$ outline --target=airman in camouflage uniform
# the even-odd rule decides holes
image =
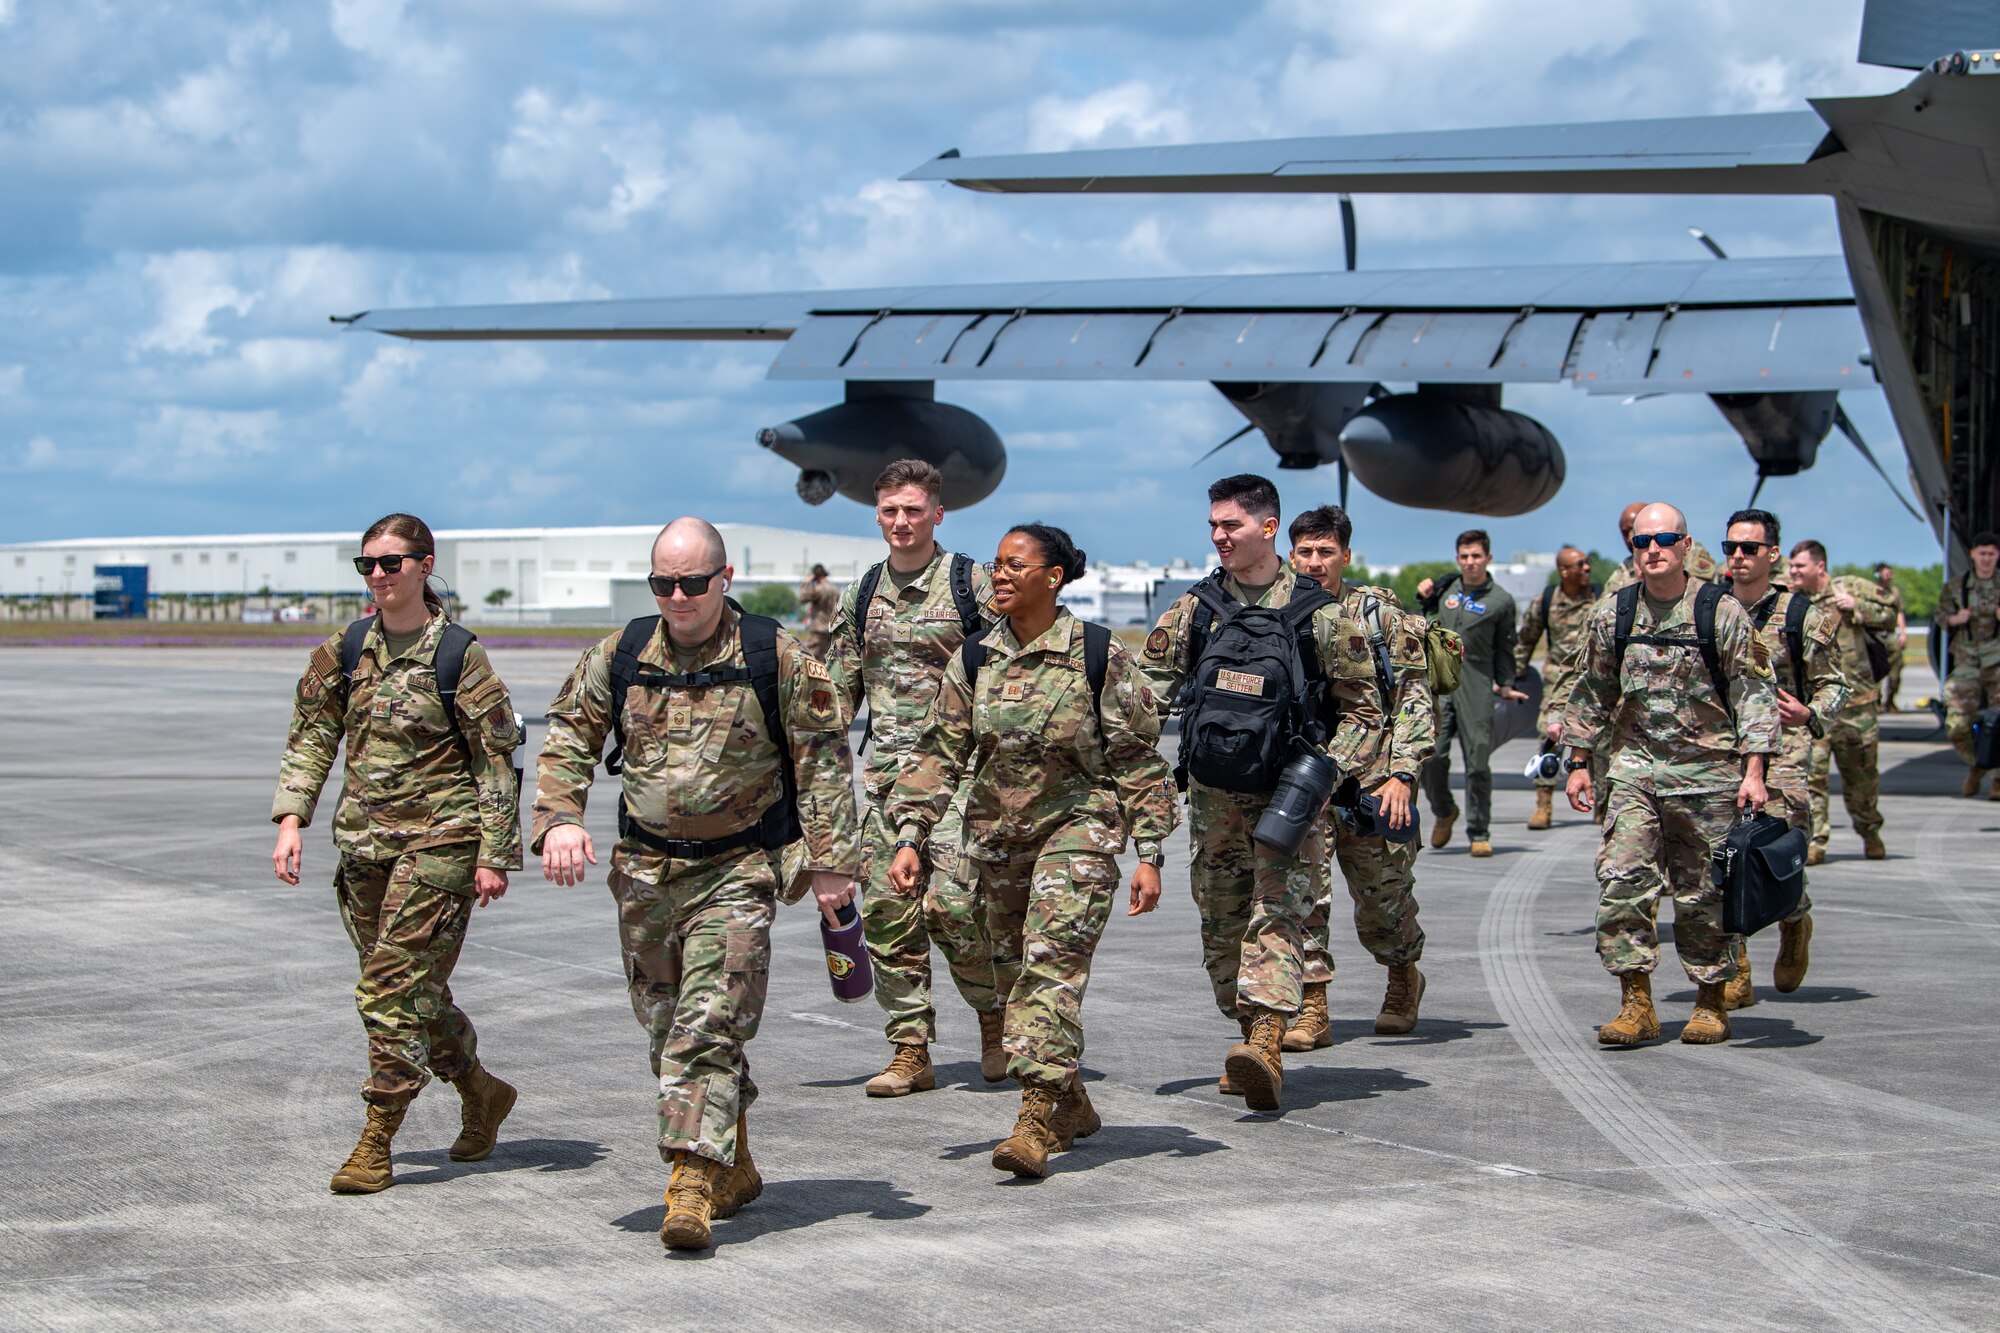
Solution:
[[[1246,1040],[1228,1052],[1222,1091],[1243,1094],[1253,1110],[1276,1110],[1282,1095],[1282,1036],[1301,1005],[1304,967],[1304,925],[1324,876],[1328,850],[1323,830],[1309,832],[1294,857],[1284,857],[1251,837],[1271,794],[1224,791],[1190,779],[1191,887],[1201,919],[1203,959],[1220,1012],[1240,1023]],[[1275,488],[1262,477],[1246,474],[1221,480],[1211,487],[1210,531],[1223,565],[1216,579],[1228,596],[1244,604],[1279,608],[1289,603],[1299,579],[1274,553],[1279,504]],[[1326,750],[1344,773],[1364,769],[1371,744],[1386,725],[1376,692],[1365,629],[1332,605],[1315,612],[1310,627],[1327,698],[1337,717]],[[1148,636],[1141,662],[1162,710],[1171,707],[1196,666],[1194,643],[1199,603],[1190,592],[1175,601]]]
[[[1606,1045],[1633,1045],[1660,1035],[1649,979],[1658,959],[1655,920],[1659,896],[1669,892],[1675,901],[1674,940],[1683,966],[1699,988],[1695,1012],[1681,1040],[1702,1045],[1727,1039],[1729,1031],[1723,988],[1736,971],[1735,947],[1721,927],[1721,893],[1709,879],[1709,854],[1735,817],[1738,805],[1761,806],[1767,797],[1761,780],[1767,757],[1778,750],[1779,724],[1771,670],[1759,651],[1749,616],[1734,599],[1724,596],[1715,608],[1714,645],[1729,694],[1720,698],[1699,649],[1694,624],[1696,600],[1704,585],[1686,576],[1682,561],[1686,518],[1672,506],[1654,503],[1637,514],[1635,545],[1644,579],[1623,664],[1616,653],[1616,599],[1607,597],[1593,610],[1586,632],[1582,668],[1564,716],[1564,740],[1571,748],[1568,790],[1572,806],[1585,811],[1594,801],[1585,754],[1608,747],[1611,791],[1597,869],[1602,888],[1597,918],[1597,949],[1608,971],[1620,977],[1623,994],[1619,1016],[1598,1030]],[[1663,548],[1649,540],[1660,533],[1681,539]]]
[[[982,1076],[991,1083],[1006,1078],[1006,1056],[1000,1042],[1004,992],[996,983],[992,942],[976,875],[961,863],[963,792],[930,832],[923,850],[932,874],[922,893],[905,896],[888,879],[895,838],[881,811],[919,739],[947,664],[959,650],[966,633],[951,578],[954,556],[931,538],[925,521],[943,513],[927,483],[935,471],[905,460],[885,471],[886,486],[878,485],[878,515],[895,559],[898,539],[931,550],[927,561],[906,574],[887,561],[880,568],[868,607],[858,606],[863,580],[848,586],[840,600],[828,664],[851,717],[866,703],[869,718],[862,832],[864,933],[873,969],[876,1001],[887,1014],[885,1032],[894,1049],[889,1065],[865,1086],[869,1096],[895,1097],[936,1087],[928,1049],[938,1025],[932,990],[932,944],[943,954],[954,985],[979,1019]],[[969,591],[982,614],[991,602],[991,581],[983,566],[972,566]],[[897,533],[897,522],[916,528]]]
[[[1770,580],[1768,553],[1780,551],[1778,519],[1767,511],[1746,509],[1731,516],[1724,547],[1732,595],[1749,613],[1761,651],[1772,669],[1781,724],[1780,747],[1769,763],[1765,783],[1771,799],[1791,826],[1810,832],[1809,771],[1814,742],[1835,724],[1852,686],[1841,669],[1836,645],[1837,619],[1804,595]],[[1796,990],[1807,972],[1812,928],[1810,895],[1802,892],[1799,907],[1780,923],[1780,948],[1773,974],[1774,983],[1783,994]],[[1738,973],[1727,986],[1726,1001],[1731,1011],[1756,1003],[1746,939],[1736,938]],[[1794,600],[1804,598],[1809,606],[1800,629],[1802,654],[1795,654],[1787,630]]]
[[[1947,734],[1969,773],[1961,790],[1965,796],[1977,796],[1987,771],[1977,766],[1974,750],[1973,719],[1984,709],[2000,706],[2000,533],[1984,532],[1975,535],[1970,546],[1971,567],[1943,584],[1935,614],[1936,622],[1948,629],[1951,661],[1942,692],[1945,701]],[[1990,798],[2000,801],[2000,778],[1994,780]]]
[[[344,738],[343,784],[333,823],[338,909],[362,969],[354,995],[369,1045],[369,1074],[361,1089],[370,1118],[355,1152],[331,1180],[335,1193],[373,1193],[392,1185],[389,1145],[411,1101],[433,1075],[452,1083],[461,1094],[464,1130],[450,1152],[455,1160],[478,1160],[489,1154],[516,1092],[481,1067],[475,1028],[453,999],[449,984],[477,897],[482,904],[505,892],[505,872],[521,866],[517,783],[511,756],[523,739],[506,689],[479,643],[469,643],[452,705],[440,697],[433,664],[448,621],[439,610],[417,632],[397,635],[395,652],[378,616],[365,636],[351,682],[343,675],[340,632],[316,647],[300,680],[271,816],[283,829],[274,861],[280,878],[297,883],[297,830],[308,826]],[[422,570],[413,558],[396,574],[370,572],[385,610],[403,598],[422,605]],[[392,534],[378,539],[387,551],[406,552],[414,542]]]
[[[728,676],[747,667],[740,613],[721,596],[731,575],[719,534],[699,519],[679,519],[664,529],[653,550],[654,594],[664,614],[637,654],[638,678],[623,700],[612,699],[612,661],[623,631],[587,649],[548,709],[548,736],[539,758],[532,847],[543,855],[545,873],[558,883],[579,883],[595,851],[581,825],[594,770],[622,708],[624,726],[620,832],[609,875],[633,1010],[650,1037],[649,1061],[658,1082],[658,1147],[674,1169],[662,1239],[673,1248],[707,1248],[710,1216],[727,1217],[762,1188],[746,1147],[746,1112],[757,1096],[745,1051],[762,1021],[776,903],[804,895],[806,867],[823,911],[848,900],[859,861],[845,713],[827,669],[781,629],[776,635],[778,709],[784,734],[772,735],[752,681]],[[759,825],[784,791],[782,746],[790,753],[802,839],[784,847],[766,846]]]
[[[1894,582],[1894,568],[1885,561],[1876,566],[1876,586],[1878,591],[1891,602],[1895,615],[1895,634],[1889,672],[1880,685],[1879,694],[1882,711],[1891,714],[1899,712],[1897,698],[1902,682],[1904,652],[1907,646],[1907,615],[1904,595]]]
[[[1829,577],[1824,547],[1813,541],[1797,542],[1791,553],[1791,587],[1814,596],[1815,603],[1837,621],[1836,650],[1841,670],[1851,687],[1844,706],[1825,734],[1815,739],[1808,773],[1812,816],[1808,864],[1823,863],[1830,834],[1830,770],[1837,761],[1842,776],[1844,805],[1868,859],[1883,859],[1887,850],[1879,834],[1884,822],[1879,810],[1879,703],[1867,647],[1870,632],[1885,642],[1893,641],[1895,611],[1872,579],[1853,576]]]
[[[1404,612],[1395,594],[1384,588],[1346,582],[1343,577],[1351,554],[1351,520],[1337,505],[1302,512],[1290,525],[1293,569],[1329,587],[1341,601],[1341,611],[1367,632],[1378,697],[1390,724],[1370,740],[1365,771],[1354,773],[1358,790],[1402,808],[1403,827],[1414,821],[1415,775],[1436,745],[1436,717],[1428,675],[1424,618]],[[1361,833],[1331,805],[1325,813],[1335,861],[1349,891],[1357,937],[1374,959],[1388,970],[1386,993],[1374,1027],[1379,1035],[1401,1035],[1415,1027],[1426,980],[1417,967],[1425,943],[1414,892],[1415,837],[1402,841]],[[1284,1036],[1283,1050],[1317,1050],[1333,1042],[1325,994],[1336,970],[1330,950],[1331,876],[1323,874],[1304,925],[1305,947],[1301,1009]]]
[[[797,594],[799,609],[803,617],[803,640],[806,650],[817,659],[826,662],[831,644],[834,622],[841,599],[841,593],[829,581],[828,572],[823,565],[814,565],[809,580],[801,585]]]
[[[1516,642],[1515,678],[1526,676],[1532,664],[1536,643],[1546,635],[1547,645],[1543,674],[1543,700],[1537,723],[1538,732],[1552,745],[1559,737],[1562,703],[1570,689],[1589,614],[1600,592],[1589,580],[1589,557],[1577,547],[1565,546],[1557,555],[1559,581],[1528,601]],[[1553,824],[1553,797],[1558,777],[1536,778],[1536,808],[1526,827],[1535,830],[1547,829]]]

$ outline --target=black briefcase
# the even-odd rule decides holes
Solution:
[[[1804,890],[1804,869],[1808,847],[1806,831],[1790,827],[1785,821],[1763,813],[1734,822],[1711,856],[1711,879],[1723,892],[1723,929],[1729,933],[1748,936],[1790,915],[1799,906]]]
[[[1973,726],[1974,765],[1986,769],[2000,768],[2000,706],[1984,710],[1975,715]]]

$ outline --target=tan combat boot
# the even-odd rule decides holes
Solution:
[[[1415,965],[1390,966],[1384,1001],[1375,1021],[1374,1030],[1377,1035],[1402,1035],[1412,1031],[1419,1015],[1419,1006],[1427,984],[1424,976]]]
[[[1430,846],[1434,849],[1442,849],[1449,845],[1458,815],[1457,810],[1447,814],[1434,816],[1433,829],[1430,838]]]
[[[1232,1047],[1225,1057],[1225,1072],[1245,1098],[1248,1109],[1269,1112],[1280,1108],[1283,1077],[1281,1047],[1286,1024],[1284,1015],[1274,1010],[1260,1008],[1252,1011],[1249,1032],[1244,1042]]]
[[[712,1217],[719,1220],[728,1218],[761,1195],[763,1182],[752,1158],[748,1142],[746,1113],[739,1110],[735,1159],[720,1183],[712,1208]]]
[[[407,1103],[393,1109],[373,1104],[368,1107],[366,1124],[355,1149],[330,1180],[331,1192],[346,1194],[363,1194],[379,1192],[393,1185],[394,1179],[390,1153],[392,1139],[403,1120],[407,1107]]]
[[[1967,775],[1962,785],[1961,794],[1966,797],[1977,797],[1987,770],[1977,767],[1969,767]],[[1994,791],[2000,794],[2000,783],[1996,783]]]
[[[1871,860],[1881,860],[1886,858],[1886,847],[1878,833],[1871,833],[1863,836],[1863,842],[1864,858]]]
[[[1757,1003],[1755,994],[1750,961],[1747,950],[1747,942],[1739,939],[1737,955],[1738,975],[1724,985],[1724,1009],[1730,1011],[1751,1007]]]
[[[1003,1044],[1005,1008],[977,1015],[980,1034],[981,1055],[980,1060],[982,1077],[989,1085],[1006,1081],[1008,1060]]]
[[[1230,1096],[1243,1096],[1241,1088],[1233,1082],[1225,1063],[1225,1069],[1217,1085],[1218,1094]],[[1251,1030],[1250,1020],[1239,1017],[1238,1022],[1242,1037],[1247,1041]]]
[[[711,1247],[711,1224],[719,1187],[730,1168],[723,1164],[685,1150],[676,1150],[673,1172],[665,1196],[667,1210],[660,1233],[663,1244],[669,1249],[701,1250]]]
[[[1681,1033],[1680,1040],[1686,1044],[1716,1044],[1728,1039],[1731,1029],[1724,996],[1725,984],[1719,983],[1698,983],[1696,1006]]]
[[[1813,845],[1809,847],[1806,859],[1807,866],[1815,866],[1823,864],[1826,859],[1826,852],[1823,845]]]
[[[1597,1029],[1598,1040],[1602,1045],[1630,1047],[1660,1037],[1661,1028],[1652,1000],[1649,973],[1634,973],[1620,974],[1621,990],[1621,1008],[1613,1020]]]
[[[475,1065],[471,1071],[453,1082],[461,1098],[461,1132],[447,1152],[451,1160],[465,1162],[484,1160],[493,1151],[501,1124],[514,1107],[518,1094],[513,1086],[491,1075],[481,1066]]]
[[[1102,1121],[1088,1097],[1079,1072],[1072,1075],[1058,1102],[1052,1124],[1052,1130],[1058,1151],[1069,1151],[1078,1140],[1087,1138],[1102,1128]]]
[[[1485,839],[1476,839],[1469,844],[1469,856],[1476,858],[1491,858],[1494,854],[1494,850],[1490,841]]]
[[[1012,1135],[997,1146],[992,1155],[992,1164],[997,1169],[1011,1172],[1018,1177],[1041,1178],[1045,1176],[1048,1156],[1058,1146],[1053,1124],[1058,1102],[1058,1093],[1043,1087],[1028,1087],[1023,1090],[1022,1101]]]
[[[1791,993],[1797,990],[1807,974],[1809,963],[1809,946],[1813,931],[1812,919],[1809,914],[1796,921],[1781,921],[1780,926],[1780,949],[1773,971],[1773,984],[1780,993]]]
[[[1531,830],[1546,830],[1552,828],[1553,816],[1553,788],[1539,787],[1536,790],[1536,804],[1534,812],[1527,821],[1526,827]]]
[[[891,1061],[884,1071],[868,1081],[863,1088],[868,1097],[899,1097],[922,1091],[933,1090],[936,1086],[934,1070],[928,1055],[927,1045],[918,1043],[898,1043]]]
[[[1306,983],[1303,988],[1301,1007],[1292,1025],[1286,1030],[1282,1042],[1282,1050],[1296,1052],[1310,1051],[1330,1046],[1333,1040],[1331,1032],[1326,999],[1327,983]]]

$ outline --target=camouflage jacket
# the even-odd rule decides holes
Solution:
[[[456,731],[437,692],[433,663],[446,620],[438,614],[409,650],[391,660],[379,624],[365,637],[351,690],[342,679],[339,632],[316,647],[296,688],[294,711],[272,810],[273,822],[291,814],[308,826],[343,737],[346,743],[342,791],[334,820],[334,842],[342,854],[369,860],[389,860],[410,851],[477,840],[479,867],[512,871],[522,865],[519,808],[511,755],[523,740],[507,690],[478,642],[468,646],[456,697]]]
[[[1880,705],[1867,652],[1867,637],[1870,630],[1894,654],[1896,616],[1893,604],[1872,578],[1846,575],[1831,578],[1826,589],[1813,598],[1815,607],[1825,612],[1836,624],[1836,652],[1842,673],[1851,685],[1843,711],[1849,714],[1873,714]],[[1842,612],[1832,599],[1843,590],[1853,597],[1856,604],[1853,612]]]
[[[1723,568],[1700,542],[1690,539],[1684,566],[1691,580],[1702,582],[1717,582],[1724,574]],[[1633,557],[1628,555],[1607,579],[1601,597],[1608,598],[1624,587],[1639,581]]]
[[[841,596],[829,581],[816,579],[802,584],[796,597],[804,617],[803,628],[810,632],[825,632],[833,627]]]
[[[1757,650],[1763,653],[1772,672],[1775,687],[1806,703],[1811,716],[1803,727],[1782,727],[1779,751],[1770,762],[1767,784],[1801,789],[1807,784],[1810,753],[1814,738],[1824,735],[1843,709],[1853,684],[1841,669],[1835,647],[1837,621],[1817,604],[1807,613],[1802,631],[1805,653],[1803,694],[1798,691],[1799,676],[1784,632],[1790,601],[1798,594],[1774,586],[1757,603],[1745,606],[1753,622],[1764,618],[1763,628],[1755,630]]]
[[[1379,604],[1373,614],[1380,617],[1379,629],[1389,653],[1391,671],[1391,694],[1386,711],[1390,727],[1372,737],[1364,771],[1356,773],[1363,791],[1371,791],[1394,773],[1416,774],[1422,764],[1434,754],[1436,742],[1436,714],[1429,682],[1425,643],[1426,619],[1404,611],[1394,593],[1385,588],[1343,582],[1338,594],[1342,612],[1372,636],[1379,627],[1370,623],[1369,602]]]
[[[1388,725],[1379,700],[1365,629],[1335,604],[1315,612],[1311,627],[1329,699],[1338,715],[1326,750],[1345,773],[1365,770]],[[1171,709],[1195,664],[1190,658],[1197,601],[1189,592],[1176,600],[1149,634],[1141,659],[1141,669],[1150,682],[1161,715]],[[1288,603],[1299,578],[1289,566],[1282,566],[1278,578],[1255,604],[1279,608]],[[1224,585],[1232,597],[1245,602],[1244,588],[1236,579],[1225,575]]]
[[[751,682],[735,682],[696,687],[632,688],[625,703],[623,799],[632,818],[661,837],[700,840],[725,838],[753,824],[779,795],[782,769],[778,744],[790,744],[806,861],[812,868],[853,875],[859,864],[846,718],[827,670],[782,629],[777,636],[780,708],[788,736],[772,737]],[[616,631],[586,651],[548,709],[548,736],[538,760],[532,850],[539,852],[551,827],[581,822],[594,770],[613,728],[609,662],[621,635]],[[745,666],[735,610],[725,607],[716,632],[685,667],[675,662],[664,623],[639,654],[640,665],[673,675]],[[623,873],[644,883],[662,883],[669,857],[631,838],[621,839],[614,863]]]
[[[1557,585],[1549,597],[1546,621],[1543,612],[1543,595],[1539,593],[1529,599],[1522,614],[1515,652],[1515,677],[1524,676],[1532,665],[1536,643],[1546,635],[1547,645],[1543,674],[1545,699],[1566,688],[1568,680],[1575,672],[1575,660],[1581,647],[1590,613],[1596,601],[1586,588],[1584,595],[1572,597]]]
[[[893,787],[906,756],[915,750],[947,663],[957,654],[965,636],[949,583],[950,553],[939,547],[929,564],[900,593],[885,566],[866,614],[862,646],[857,648],[855,632],[859,583],[850,584],[842,596],[827,661],[850,718],[857,716],[864,698],[870,713],[870,734],[863,785],[871,801],[881,803]],[[982,608],[990,606],[991,582],[983,567],[973,567],[973,593]]]
[[[1741,779],[1741,756],[1774,754],[1779,749],[1779,727],[1772,670],[1757,651],[1750,617],[1733,597],[1723,597],[1716,608],[1715,645],[1729,689],[1728,706],[1718,697],[1696,643],[1692,613],[1700,581],[1690,579],[1680,599],[1658,620],[1646,596],[1639,597],[1632,633],[1686,640],[1686,649],[1629,642],[1621,672],[1615,658],[1615,599],[1601,598],[1589,619],[1578,676],[1563,718],[1563,742],[1576,750],[1608,749],[1610,780],[1661,794],[1682,795],[1734,791]]]
[[[1943,582],[1935,613],[1938,622],[1962,609],[1970,608],[1973,612],[1971,620],[1963,626],[1949,629],[1953,669],[1980,669],[2000,665],[2000,574],[1985,581],[1968,572]]]
[[[967,854],[982,860],[1005,860],[1029,850],[1121,852],[1129,832],[1144,853],[1156,852],[1178,822],[1173,778],[1158,750],[1160,715],[1153,693],[1122,644],[1112,639],[1101,698],[1093,710],[1086,670],[1081,620],[1059,607],[1053,625],[1027,645],[1020,644],[1005,617],[983,637],[987,655],[974,687],[968,684],[961,654],[954,653],[938,686],[929,720],[895,784],[886,813],[899,838],[922,842],[948,806],[963,776],[971,774],[965,817]]]

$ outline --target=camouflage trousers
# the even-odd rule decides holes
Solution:
[[[1108,920],[1118,880],[1116,860],[1106,852],[1027,852],[1001,862],[977,861],[973,864],[986,906],[996,973],[1005,1008],[1003,1044],[1008,1056],[1008,1075],[1024,1087],[1062,1088],[1080,1065],[1085,1040],[1080,1015],[1094,951]]]
[[[1879,687],[1879,699],[1882,707],[1889,711],[1897,711],[1896,699],[1901,687],[1903,672],[1903,658],[1901,648],[1892,650],[1889,673]]]
[[[899,895],[888,880],[894,838],[877,805],[865,813],[862,872],[864,936],[873,969],[875,999],[887,1015],[884,1032],[892,1043],[929,1044],[936,1036],[931,945],[937,944],[959,994],[975,1012],[990,1013],[1001,1009],[1003,992],[996,984],[994,953],[979,877],[959,856],[960,820],[955,811],[933,831],[926,848],[933,870],[927,889],[919,898]]]
[[[1969,766],[1974,765],[1973,720],[1982,709],[2000,706],[2000,664],[1981,668],[1968,665],[1951,670],[1945,681],[1942,692],[1945,704],[1947,734],[1961,760]]]
[[[1412,965],[1422,957],[1425,936],[1417,920],[1413,870],[1418,850],[1417,840],[1397,843],[1380,837],[1356,837],[1337,818],[1329,815],[1335,864],[1344,880],[1352,902],[1355,931],[1363,947],[1384,967]],[[1310,912],[1304,922],[1304,968],[1301,979],[1307,984],[1324,984],[1332,980],[1336,969],[1330,951],[1330,924],[1332,912],[1331,875],[1320,876]]]
[[[1735,939],[1722,929],[1722,894],[1709,877],[1710,854],[1736,816],[1734,791],[1679,795],[1657,795],[1627,782],[1613,785],[1595,869],[1602,887],[1596,922],[1597,949],[1606,969],[1614,974],[1651,973],[1658,963],[1656,916],[1661,897],[1671,897],[1675,907],[1673,926],[1676,949],[1686,974],[1698,984],[1733,979],[1737,968]]]
[[[779,882],[777,858],[771,853],[754,848],[696,861],[672,861],[662,884],[646,884],[614,869],[607,878],[618,910],[622,957],[635,1016],[650,1036],[650,1065],[658,1081],[658,1146],[664,1161],[678,1149],[729,1164],[736,1154],[738,1114],[753,1103],[758,1092],[750,1074],[746,1048],[760,1025],[767,994],[771,931]]]
[[[1456,737],[1466,769],[1466,834],[1471,841],[1485,840],[1490,832],[1492,777],[1490,765],[1493,729],[1493,712],[1489,686],[1475,680],[1475,687],[1490,693],[1483,709],[1460,702],[1462,691],[1445,699],[1439,709],[1439,724],[1434,755],[1423,764],[1418,776],[1434,816],[1456,815],[1459,807],[1450,789],[1451,743]]]
[[[1306,835],[1296,858],[1286,858],[1252,839],[1252,832],[1270,797],[1263,793],[1231,793],[1192,782],[1190,786],[1191,886],[1200,921],[1203,960],[1219,1010],[1233,1021],[1256,1007],[1293,1015],[1299,1008],[1304,969],[1304,923],[1324,878],[1328,852],[1325,830],[1317,826]]]
[[[411,852],[389,861],[342,858],[334,883],[342,922],[356,950],[361,968],[354,995],[369,1045],[369,1074],[361,1089],[365,1101],[390,1108],[407,1104],[433,1075],[451,1081],[469,1072],[477,1064],[477,1038],[469,1018],[454,1004],[448,982],[460,954],[472,911],[477,844],[469,842]]]
[[[1884,822],[1879,812],[1879,729],[1876,709],[1868,708],[1841,712],[1825,735],[1813,743],[1809,773],[1811,816],[1810,842],[1813,846],[1825,848],[1830,838],[1830,772],[1837,762],[1843,783],[1843,802],[1856,834],[1863,837],[1879,832]]]

